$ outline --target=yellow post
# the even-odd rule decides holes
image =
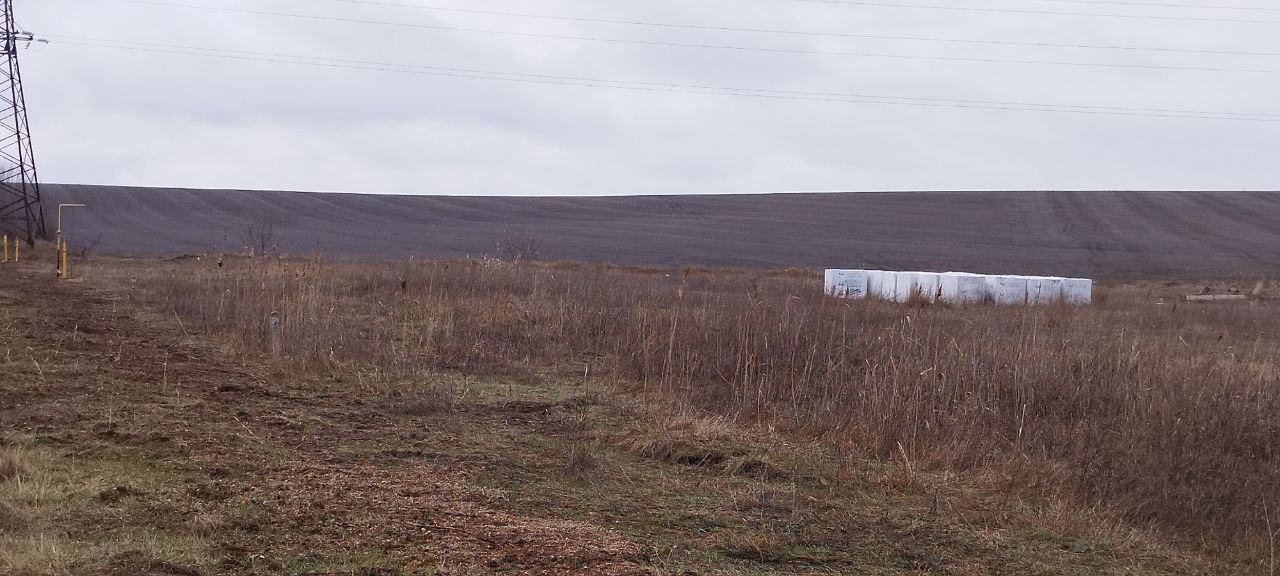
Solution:
[[[3,255],[3,262],[9,262],[8,235],[0,235],[0,251]]]
[[[66,242],[64,240],[59,247],[59,277],[66,280],[69,276],[68,263],[68,254]]]

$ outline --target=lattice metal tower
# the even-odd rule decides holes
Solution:
[[[0,70],[0,233],[16,234],[31,245],[36,237],[47,238],[38,179],[33,155],[18,57],[19,48],[36,40],[31,33],[19,30],[15,24],[13,0],[1,0],[3,4],[3,23],[2,54],[6,61]]]

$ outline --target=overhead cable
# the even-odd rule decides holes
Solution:
[[[1280,114],[1202,111],[1152,108],[1136,108],[954,99],[825,92],[817,92],[618,80],[573,76],[563,76],[449,67],[403,64],[281,54],[169,44],[87,38],[56,34],[48,34],[56,46],[64,45],[207,57],[234,60],[302,65],[331,68],[379,71],[445,77],[653,92],[685,93],[781,100],[832,102],[940,108],[1108,115],[1120,116],[1262,122],[1280,122]]]
[[[1280,56],[1280,52],[1201,49],[1099,44],[1071,43],[1031,42],[901,35],[870,34],[715,25],[703,25],[635,20],[579,17],[483,9],[446,7],[430,4],[411,3],[382,0],[325,0],[331,2],[348,4],[417,9],[425,11],[523,18],[539,20],[649,27],[671,29],[769,34],[791,36],[884,40],[983,45],[1134,51],[1146,52],[1245,56]],[[1048,1],[1067,1],[1063,0],[1043,0]]]
[[[940,10],[976,13],[1034,15],[1110,18],[1167,21],[1237,24],[1280,24],[1280,20],[1273,20],[1246,18],[1230,18],[1141,14],[1124,14],[1089,12],[1046,11],[1009,8],[998,8],[963,6],[953,6],[930,4],[916,4],[880,1],[858,0],[791,0],[789,1],[833,5],[865,7],[882,7],[902,9]]]
[[[1280,12],[1280,8],[1272,7],[1265,7],[1230,5],[1214,5],[1133,1],[1111,0],[1032,0],[1042,2],[1075,4],[1088,5],[1099,5],[1106,6],[1110,5],[1132,7],[1148,7],[1211,10],[1254,11],[1265,12]]]
[[[308,20],[372,25],[533,38],[593,42],[617,44],[741,51],[780,54],[827,55],[866,58],[929,61],[1084,67],[1226,73],[1269,74],[1280,73],[1278,69],[1208,67],[1068,61],[913,55],[862,52],[760,47],[611,38],[475,28],[430,24],[317,15],[300,13],[210,6],[151,0],[114,0],[121,2],[234,13],[283,17]]]

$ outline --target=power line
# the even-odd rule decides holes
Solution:
[[[416,65],[291,55],[168,44],[110,40],[51,34],[55,45],[69,45],[218,58],[222,59],[304,65],[331,68],[381,71],[444,77],[641,91],[698,94],[780,100],[814,101],[964,109],[1069,113],[1162,118],[1280,122],[1280,114],[1199,111],[1150,108],[1132,108],[973,100],[795,91],[618,80]]]
[[[361,5],[408,8],[428,11],[511,17],[553,21],[621,25],[690,30],[757,33],[793,36],[887,40],[1010,46],[1112,50],[1241,56],[1280,56],[1280,52],[1271,52],[1231,50],[1185,49],[1175,48],[1065,43],[1001,41],[997,40],[944,38],[938,37],[848,33],[709,25],[702,25],[633,20],[576,17],[481,9],[459,8],[378,0],[326,0],[332,2]],[[1040,0],[1045,1],[1072,1],[1068,0]]]
[[[114,0],[119,2],[234,13],[293,18],[307,20],[401,27],[406,28],[513,36],[519,37],[667,47],[726,50],[781,54],[828,55],[867,58],[951,62],[966,62],[996,64],[1046,65],[1080,67],[1226,73],[1275,74],[1280,71],[1273,69],[1171,66],[1150,64],[1130,64],[1045,60],[1040,60],[889,54],[881,53],[757,47],[713,44],[639,40],[485,29],[441,25],[316,15],[299,13],[209,6],[167,2],[156,0]]]
[[[1248,6],[1189,4],[1171,3],[1105,0],[1033,0],[1041,2],[1062,3],[1090,5],[1109,5],[1133,7],[1149,7],[1195,9],[1243,11],[1280,12],[1280,8],[1270,7],[1256,7]]]
[[[959,11],[963,12],[1032,15],[1112,18],[1166,21],[1179,21],[1209,23],[1253,24],[1280,24],[1280,20],[1245,19],[1135,14],[1116,14],[1089,12],[1046,11],[1006,8],[994,8],[897,3],[893,2],[853,0],[792,0],[790,1],[834,5],[939,10]]]

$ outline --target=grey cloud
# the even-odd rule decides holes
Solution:
[[[746,98],[531,84],[250,62],[59,45],[23,54],[41,175],[48,181],[134,185],[302,189],[402,193],[555,195],[913,189],[1046,188],[1274,188],[1280,185],[1280,123],[1019,112]],[[119,38],[240,50],[553,75],[786,90],[1150,108],[1274,113],[1280,74],[1246,74],[888,59],[627,45],[331,23],[103,1],[18,0],[22,25],[38,33]],[[1279,26],[996,14],[825,5],[787,0],[539,1],[535,2],[436,0],[437,5],[587,17],[891,35],[1280,52]],[[1280,69],[1280,58],[971,45],[681,30],[549,21],[288,0],[204,0],[209,5],[568,35],[929,56],[1084,61],[1128,64]],[[1167,14],[1173,8],[1095,7],[1100,12]],[[979,5],[1031,8],[1023,2],[990,0]]]

